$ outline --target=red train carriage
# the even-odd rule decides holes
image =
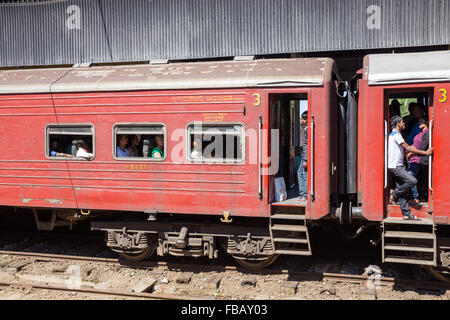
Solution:
[[[448,95],[450,91],[450,51],[439,52],[371,55],[365,57],[362,78],[360,82],[360,95],[358,121],[358,172],[357,177],[359,208],[354,209],[353,215],[360,215],[367,220],[381,222],[383,227],[382,237],[383,261],[447,267],[450,263],[450,236],[449,232],[450,212],[449,172],[450,168],[450,145],[448,140],[450,119],[450,103]],[[417,102],[425,106],[424,117],[429,120],[429,145],[434,148],[434,153],[419,179],[419,186],[423,187],[424,198],[420,206],[412,210],[422,221],[407,222],[401,219],[402,215],[399,206],[389,202],[389,191],[394,185],[387,168],[387,141],[390,130],[389,120],[393,112],[389,107],[394,98],[407,106],[410,102]]]
[[[336,205],[337,126],[333,60],[315,58],[189,63],[22,70],[0,72],[0,151],[0,205],[33,208],[38,229],[49,229],[93,217],[92,229],[107,231],[108,246],[130,259],[138,260],[146,258],[156,250],[159,255],[165,254],[216,257],[219,243],[241,263],[250,267],[260,267],[269,264],[280,254],[311,255],[306,221],[316,220],[328,215]],[[295,178],[291,151],[298,146],[299,112],[308,109],[308,200],[306,206],[295,200],[299,193],[294,189],[288,192],[288,199],[279,202],[274,199],[274,179],[281,176],[289,186]],[[156,148],[160,149],[162,157],[156,158],[149,153]],[[51,219],[43,221],[42,213],[51,210]],[[127,151],[126,145],[132,145],[134,152]],[[77,153],[82,148],[84,155]]]

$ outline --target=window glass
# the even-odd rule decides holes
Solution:
[[[244,126],[240,124],[212,124],[196,123],[188,126],[188,158],[191,160],[209,160],[231,162],[244,160],[244,143],[245,139]]]
[[[46,155],[51,159],[81,159],[92,160],[94,157],[94,129],[92,125],[82,125],[84,124],[76,125],[69,124],[67,125],[48,125],[46,129],[46,137],[47,141],[46,146]]]
[[[166,132],[164,124],[139,124],[118,124],[114,126],[114,158],[121,160],[164,160],[166,157]]]

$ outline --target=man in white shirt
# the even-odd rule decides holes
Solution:
[[[193,149],[191,153],[191,159],[202,159],[202,142],[200,138],[195,138],[193,142]]]
[[[88,160],[92,160],[94,156],[92,153],[87,152],[87,147],[86,143],[82,140],[81,139],[77,141],[77,150],[76,157],[79,158],[83,158]]]
[[[420,220],[411,213],[407,199],[410,189],[417,184],[416,178],[407,172],[404,166],[404,150],[419,155],[428,156],[432,155],[433,151],[431,148],[426,151],[419,150],[413,146],[408,145],[404,140],[401,133],[405,128],[405,124],[403,120],[400,116],[394,116],[390,119],[392,131],[389,137],[388,152],[388,169],[394,176],[396,183],[396,188],[391,193],[391,200],[400,202],[399,203],[405,220]]]

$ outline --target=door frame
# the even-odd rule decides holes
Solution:
[[[387,158],[388,147],[387,144],[390,131],[391,131],[389,117],[389,95],[396,94],[420,92],[424,92],[428,93],[428,123],[430,135],[432,134],[432,124],[434,121],[434,102],[435,86],[432,84],[421,84],[419,85],[415,84],[413,85],[405,85],[387,88],[383,88],[383,119],[387,127],[385,134],[383,154],[384,162],[384,179],[383,199],[384,217],[387,217],[389,202],[389,192],[390,188],[389,181],[390,176],[387,167],[388,156]],[[428,182],[428,200],[427,211],[433,215],[433,198],[432,185],[432,180]],[[434,170],[433,171],[434,160],[429,168],[428,179],[432,179]]]
[[[272,118],[271,107],[272,101],[271,96],[286,94],[288,95],[301,94],[306,94],[307,99],[308,103],[308,138],[310,142],[310,127],[311,119],[313,118],[311,110],[312,106],[311,94],[312,90],[309,88],[283,88],[281,89],[271,89],[266,91],[267,111],[267,117],[266,121],[265,126],[268,130],[266,145],[268,147],[264,150],[265,158],[268,159],[271,157],[271,140]],[[272,202],[272,195],[274,195],[275,190],[272,190],[272,182],[275,176],[271,175],[267,177],[267,192],[268,196],[267,199],[267,203],[269,206]],[[311,165],[308,165],[308,181],[311,176],[310,169],[311,171]],[[308,154],[311,154],[311,145],[312,144],[308,143]],[[307,207],[310,207],[310,198],[308,196]],[[307,191],[308,195],[310,195],[309,188]],[[310,184],[308,182],[308,189]]]

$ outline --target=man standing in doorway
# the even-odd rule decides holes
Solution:
[[[299,168],[297,172],[298,181],[299,189],[299,198],[296,200],[305,204],[307,203],[307,144],[307,126],[308,114],[306,110],[301,117],[301,127],[302,129],[300,133],[301,145],[301,159]]]
[[[388,150],[388,169],[394,176],[396,184],[396,188],[391,193],[390,200],[399,203],[403,215],[405,220],[420,220],[411,213],[407,199],[409,192],[417,183],[416,178],[409,174],[406,170],[404,164],[404,150],[413,154],[425,156],[431,156],[434,150],[430,148],[428,150],[424,151],[418,149],[413,146],[408,145],[404,140],[401,133],[405,128],[405,124],[403,120],[400,116],[395,116],[390,119],[392,131],[389,137]]]

